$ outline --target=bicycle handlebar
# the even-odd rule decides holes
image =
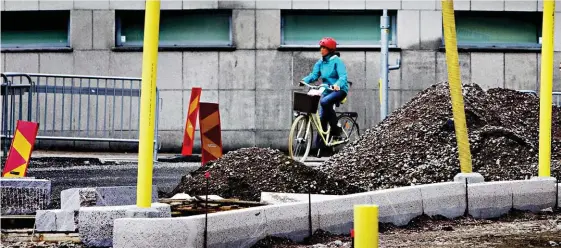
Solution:
[[[309,84],[303,81],[299,81],[300,85],[304,85],[312,89],[318,89],[322,87],[326,88],[327,89],[333,90],[332,86],[328,87],[328,85],[326,84],[322,84],[318,86],[312,85]]]

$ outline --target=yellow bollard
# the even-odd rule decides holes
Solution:
[[[138,169],[137,196],[137,207],[146,208],[151,207],[152,184],[154,137],[156,102],[156,88],[157,66],[159,36],[160,0],[147,0],[146,5],[144,35],[142,67],[142,79],[141,94],[140,117]]]
[[[457,45],[455,21],[454,14],[453,0],[442,0],[442,10],[444,31],[448,77],[452,106],[455,130],[457,139],[458,149],[461,171],[463,173],[472,173],[472,167],[471,154],[466,121],[464,109],[464,105],[461,82],[459,64]]]
[[[354,243],[356,248],[377,248],[379,239],[378,234],[378,205],[354,205]]]
[[[541,66],[540,94],[539,141],[539,177],[550,177],[551,149],[551,134],[552,112],[553,69],[554,29],[555,1],[551,0],[544,0],[543,5],[543,27],[541,59],[542,59]]]

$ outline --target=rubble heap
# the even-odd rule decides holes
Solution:
[[[378,125],[368,130],[357,140],[347,146],[319,167],[320,170],[336,180],[345,180],[352,185],[369,190],[402,186],[449,181],[459,172],[459,164],[453,118],[447,82],[431,86],[422,92]],[[485,91],[475,84],[463,85],[464,103],[472,156],[473,170],[482,174],[486,180],[509,180],[524,179],[537,175],[538,150],[539,98],[532,94],[506,89],[492,89]],[[561,111],[559,107],[553,107],[552,124],[552,176],[556,176],[561,166]]]
[[[205,171],[210,171],[209,194],[215,194],[225,198],[235,198],[252,201],[259,201],[261,191],[293,193],[304,193],[341,194],[354,193],[363,191],[356,187],[350,186],[342,180],[331,180],[323,173],[291,159],[280,151],[267,148],[243,148],[226,154],[218,160],[208,163],[203,167],[183,177],[181,182],[171,194],[183,192],[192,195],[205,195]]]

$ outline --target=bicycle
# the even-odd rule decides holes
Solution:
[[[356,121],[358,117],[358,113],[354,112],[336,112],[338,124],[343,130],[340,140],[334,140],[330,134],[331,130],[330,125],[326,131],[322,128],[318,111],[318,107],[321,95],[308,95],[313,90],[327,89],[327,85],[323,84],[318,86],[314,86],[301,81],[300,85],[305,85],[310,88],[307,93],[299,92],[294,92],[293,107],[295,117],[290,130],[288,148],[289,146],[289,156],[294,160],[304,162],[308,156],[311,149],[311,146],[314,135],[312,123],[319,135],[325,147],[330,148],[341,147],[350,142],[360,135],[359,125]],[[346,103],[348,96],[340,102],[334,105],[334,109],[342,104]],[[353,82],[348,82],[351,87]],[[318,148],[318,155],[321,152]],[[304,153],[300,156],[300,152]]]

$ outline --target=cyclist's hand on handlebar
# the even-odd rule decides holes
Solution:
[[[335,91],[339,91],[340,89],[341,88],[337,85],[332,85],[330,88]]]

